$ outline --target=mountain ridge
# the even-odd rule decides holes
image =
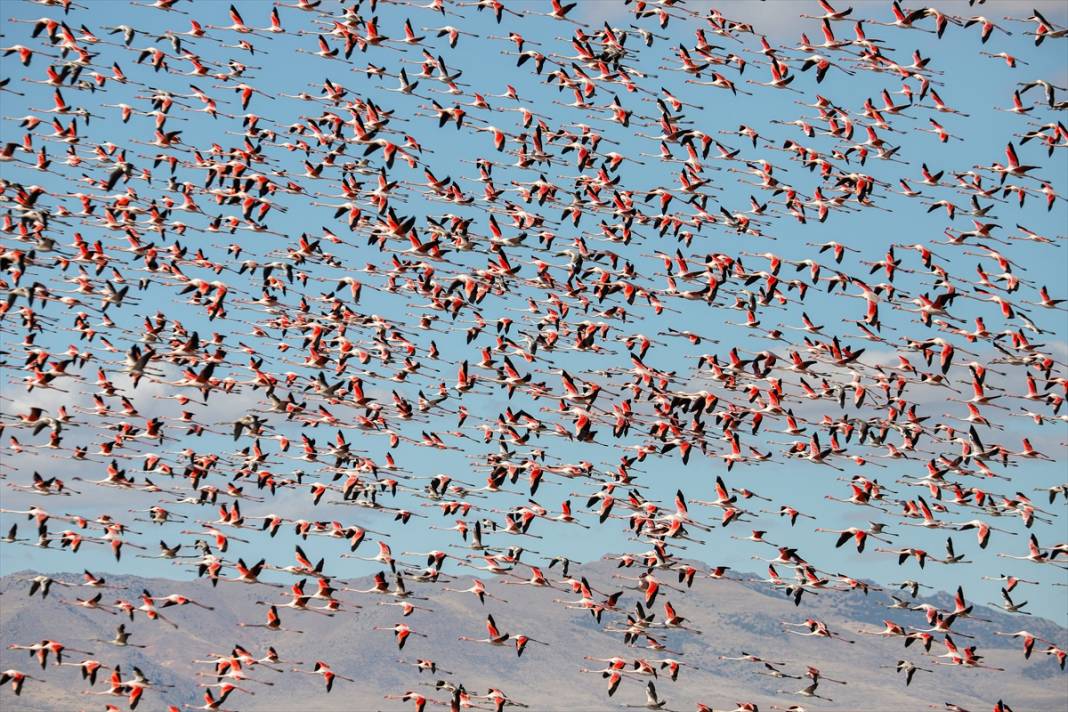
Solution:
[[[304,663],[279,667],[309,670],[314,660],[326,660],[334,671],[358,682],[337,681],[331,695],[316,697],[316,709],[407,709],[409,704],[383,698],[414,689],[438,701],[448,701],[448,694],[435,692],[431,683],[439,678],[462,684],[473,694],[499,687],[520,704],[550,695],[564,710],[601,710],[643,701],[645,678],[627,677],[611,699],[601,677],[578,669],[600,670],[604,663],[585,661],[584,656],[640,658],[653,662],[672,657],[687,663],[678,676],[688,684],[675,687],[664,671],[654,682],[668,708],[688,710],[700,702],[721,710],[749,700],[763,707],[807,701],[775,690],[799,691],[809,681],[767,676],[759,664],[719,659],[748,653],[781,663],[784,674],[803,675],[807,663],[820,668],[827,679],[845,679],[849,684],[822,683],[818,691],[835,701],[820,701],[820,709],[911,709],[947,701],[984,710],[1002,697],[1017,710],[1062,708],[1068,697],[1054,659],[1037,643],[1030,661],[1024,661],[1021,643],[992,634],[1024,628],[1063,645],[1068,631],[1049,620],[1007,614],[976,603],[972,616],[991,619],[991,625],[961,619],[952,628],[958,646],[978,645],[985,662],[1012,672],[1002,681],[978,671],[939,665],[916,644],[905,650],[899,640],[885,640],[857,632],[881,630],[883,618],[917,629],[927,627],[921,612],[884,609],[884,590],[864,594],[829,591],[805,597],[800,606],[766,586],[751,581],[695,579],[691,594],[674,605],[696,632],[658,629],[653,635],[678,655],[625,646],[620,635],[603,631],[622,616],[607,613],[599,626],[587,612],[561,608],[553,599],[570,600],[576,597],[557,584],[555,592],[502,583],[502,577],[483,579],[492,597],[481,606],[472,594],[451,593],[405,579],[422,608],[404,619],[389,597],[343,593],[338,598],[363,606],[329,618],[279,607],[283,625],[305,633],[274,633],[237,624],[264,622],[267,609],[255,600],[286,601],[285,590],[223,582],[213,589],[206,580],[185,581],[107,573],[102,604],[121,597],[133,601],[144,587],[157,596],[180,592],[215,608],[210,618],[194,606],[166,608],[163,612],[178,628],[137,615],[134,623],[123,617],[134,643],[152,647],[119,649],[90,641],[109,638],[121,618],[59,603],[94,591],[54,586],[47,600],[26,596],[28,571],[0,576],[0,665],[37,675],[43,671],[20,651],[6,650],[10,643],[30,644],[57,630],[69,631],[66,646],[94,651],[101,662],[121,664],[125,680],[136,664],[152,681],[177,686],[145,692],[152,709],[160,703],[197,705],[210,665],[189,662],[227,653],[238,643],[259,656],[272,644],[285,659]],[[90,698],[74,667],[57,668],[51,663],[41,676],[69,684],[26,683],[19,705],[24,710],[80,709]],[[271,697],[233,692],[224,707],[243,710],[307,709],[300,694],[322,684],[318,677],[287,675],[285,686],[271,685]],[[639,597],[628,582],[611,577],[632,572],[604,559],[572,567],[572,576],[585,576],[604,593],[623,590],[619,609],[630,610]],[[529,644],[520,658],[511,645],[497,647],[457,641],[460,636],[483,638],[487,614],[493,614],[501,632],[522,633],[550,645]],[[783,632],[782,622],[798,622],[810,616],[826,622],[830,630],[856,643],[812,639]],[[918,672],[910,687],[891,669],[878,668],[896,655],[935,672]],[[399,652],[389,631],[372,630],[402,621],[430,638],[412,637]],[[421,675],[412,664],[418,658],[430,658],[452,674]],[[941,592],[909,601],[952,608],[952,596]],[[662,621],[662,605],[676,592],[665,588],[650,609]],[[277,673],[252,668],[251,677],[274,683]],[[475,577],[453,576],[450,588],[466,588]],[[368,588],[369,576],[350,580],[353,588]],[[937,636],[930,654],[945,652]],[[94,693],[108,687],[98,679]]]

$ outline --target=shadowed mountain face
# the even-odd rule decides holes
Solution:
[[[688,630],[649,630],[668,649],[660,652],[624,644],[622,634],[605,631],[619,626],[641,595],[615,576],[635,576],[637,571],[601,561],[570,570],[606,594],[621,590],[620,613],[605,613],[599,625],[588,612],[563,608],[562,602],[580,598],[551,576],[555,589],[503,584],[519,578],[486,580],[489,597],[482,606],[471,593],[454,593],[408,581],[417,610],[405,619],[389,595],[344,593],[345,609],[334,617],[279,608],[283,626],[303,633],[239,627],[239,623],[264,623],[267,609],[256,601],[287,602],[286,589],[226,582],[217,584],[120,576],[108,577],[102,603],[122,598],[136,603],[143,588],[158,597],[178,592],[215,609],[210,613],[192,605],[161,610],[178,628],[136,614],[135,620],[62,604],[97,593],[93,589],[53,586],[48,598],[27,597],[29,573],[11,574],[0,579],[0,669],[17,668],[51,683],[45,686],[28,681],[17,706],[23,710],[96,709],[119,698],[85,696],[106,692],[109,670],[101,671],[95,687],[88,686],[75,666],[41,668],[22,651],[6,649],[9,644],[30,644],[60,634],[63,645],[89,651],[105,665],[120,665],[125,680],[137,665],[152,682],[173,687],[147,690],[142,708],[203,703],[198,685],[214,683],[210,664],[196,664],[241,645],[260,658],[273,645],[283,660],[276,668],[311,670],[315,660],[327,661],[333,671],[356,681],[336,680],[331,694],[315,696],[315,710],[407,709],[411,704],[383,698],[413,690],[447,703],[450,694],[432,688],[438,678],[461,684],[473,695],[498,687],[514,701],[546,709],[597,710],[644,702],[645,681],[653,680],[668,709],[693,710],[698,703],[729,711],[742,702],[754,702],[764,709],[809,701],[792,693],[807,686],[809,679],[773,678],[761,664],[720,659],[750,654],[778,663],[783,674],[804,676],[804,665],[816,666],[826,678],[816,692],[834,701],[811,700],[810,709],[918,710],[950,700],[972,710],[987,710],[1002,697],[1017,710],[1063,709],[1068,697],[1064,675],[1039,641],[1030,660],[1024,660],[1021,642],[992,634],[1024,629],[1063,646],[1068,632],[1047,620],[1004,613],[977,605],[971,615],[992,622],[955,621],[952,634],[958,646],[976,645],[986,664],[1006,669],[1006,674],[936,664],[945,649],[938,634],[929,655],[917,644],[905,649],[901,638],[886,639],[857,632],[882,630],[884,618],[919,629],[927,628],[922,611],[887,610],[888,592],[807,594],[802,607],[759,583],[697,578],[687,596],[663,589],[652,607],[655,625],[664,619],[663,603],[673,601]],[[324,685],[318,676],[277,673],[260,664],[246,670],[248,694],[234,690],[223,707],[244,710],[308,709],[305,694]],[[583,659],[586,655],[655,661],[673,658],[683,662],[677,685],[657,663],[659,677],[629,674],[611,699],[601,675],[580,670],[601,670],[607,663]],[[501,647],[457,640],[460,636],[486,638],[482,613],[493,615],[502,633],[523,634],[549,645],[529,643],[520,658],[511,640]],[[784,632],[783,622],[799,623],[811,615],[846,640],[805,637]],[[410,636],[401,652],[391,640],[392,632],[372,629],[402,622],[429,638]],[[934,672],[917,671],[910,687],[889,665],[901,658]],[[105,643],[123,620],[139,648],[121,648]],[[940,594],[910,601],[953,609],[952,596]],[[420,673],[413,664],[419,658],[435,660],[440,671]],[[466,589],[475,579],[461,576],[446,585]],[[372,587],[369,578],[347,583],[358,590]],[[674,572],[663,570],[661,580],[675,584]],[[81,661],[85,656],[68,652],[63,661]],[[56,574],[57,581],[75,581],[73,576]],[[12,705],[10,689],[0,699]]]

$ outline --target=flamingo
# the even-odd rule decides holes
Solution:
[[[700,633],[701,602],[740,585],[791,599],[798,607],[831,596],[856,614],[924,613],[926,627],[888,620],[861,635],[901,639],[906,648],[946,640],[935,669],[890,657],[870,667],[950,680],[968,667],[1004,676],[959,639],[998,630],[963,594],[988,578],[1002,588],[1006,614],[1040,616],[1017,586],[1060,586],[1059,580],[1005,575],[988,565],[999,557],[1064,568],[1068,546],[1038,545],[1064,513],[1052,505],[1066,492],[1050,466],[1049,430],[1067,421],[1062,305],[1051,279],[1063,239],[1064,177],[1049,169],[1068,142],[1057,80],[1017,76],[1042,64],[1032,46],[1058,45],[1066,30],[1030,7],[1013,20],[888,4],[885,15],[821,0],[797,43],[771,39],[763,23],[679,2],[626,3],[593,25],[583,6],[554,1],[521,7],[503,0],[348,5],[286,0],[245,21],[239,6],[142,1],[127,17],[105,20],[67,0],[38,0],[13,14],[5,48],[0,326],[9,388],[3,395],[5,552],[85,573],[18,576],[42,631],[4,643],[110,682],[86,692],[126,707],[166,686],[118,666],[58,659],[90,645],[55,630],[54,609],[130,617],[110,641],[150,660],[168,641],[135,628],[138,614],[215,636],[295,632],[278,615],[328,617],[331,628],[391,631],[399,648],[411,637],[444,640],[420,622],[425,613],[467,626],[495,607],[494,617],[534,600],[587,614],[589,656],[602,664],[599,683],[572,691],[588,707],[637,680],[678,682],[687,636]],[[221,709],[235,691],[275,701],[292,672],[338,677],[320,660],[314,667],[236,644],[229,653],[178,652],[211,667],[194,675],[204,695],[193,709]],[[446,676],[422,695],[409,676],[388,699],[417,707],[551,707],[564,697],[531,687],[531,700],[511,699],[492,670],[478,691],[464,666],[401,662],[392,672]],[[534,674],[555,668],[573,644],[550,625],[502,635],[491,615],[479,643],[511,647]],[[804,681],[775,701],[824,697],[826,677],[796,657],[741,656],[759,675]],[[92,560],[174,566],[175,578],[205,580],[105,599],[102,592],[129,582]],[[829,501],[880,510],[879,522],[832,523]],[[790,635],[848,641],[807,610],[805,623],[782,623]],[[921,566],[916,580],[888,584],[886,552]],[[708,476],[711,496],[686,498],[676,465]],[[943,238],[885,238],[880,228],[892,210],[907,229]],[[975,531],[979,547],[945,538],[945,554],[930,550],[930,534]],[[918,596],[952,580],[957,593],[945,611]],[[46,664],[42,694],[66,704],[62,678]],[[725,483],[738,465],[754,478],[781,465],[790,477]],[[960,91],[969,57],[985,69],[980,85]],[[968,165],[966,155],[1006,146],[1001,162]],[[739,573],[739,560],[763,559],[766,577]],[[1004,110],[993,134],[977,129],[992,109]],[[599,549],[596,565],[572,561],[578,548]],[[1023,553],[1002,546],[1026,531],[1030,547]],[[516,62],[495,88],[493,63]],[[49,598],[52,585],[94,590]],[[604,645],[646,650],[626,660]],[[852,541],[861,563],[835,557]],[[644,707],[667,709],[654,686]],[[835,226],[834,240],[800,233]],[[1038,649],[1064,664],[1063,645]],[[517,594],[497,597],[489,575]],[[737,712],[756,712],[756,702],[736,702]]]

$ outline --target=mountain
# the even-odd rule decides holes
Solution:
[[[486,581],[488,590],[508,603],[487,598],[483,607],[472,594],[443,592],[436,586],[408,582],[411,592],[433,599],[412,601],[433,611],[418,610],[404,620],[386,595],[344,593],[338,597],[363,607],[330,617],[280,608],[283,625],[304,633],[275,632],[238,626],[238,622],[263,623],[266,611],[256,600],[287,601],[286,589],[227,582],[179,581],[110,575],[103,602],[123,598],[134,602],[143,588],[158,596],[179,592],[216,609],[210,614],[192,605],[163,610],[178,628],[137,615],[136,621],[61,603],[96,593],[91,589],[54,586],[47,600],[27,596],[29,571],[0,577],[0,669],[17,668],[47,682],[27,682],[17,708],[21,710],[99,709],[118,698],[90,697],[76,667],[49,667],[43,671],[21,651],[8,650],[6,646],[56,638],[69,647],[92,651],[105,664],[120,664],[126,677],[136,664],[152,681],[175,687],[149,690],[141,704],[152,710],[167,704],[202,704],[196,684],[212,681],[202,676],[211,666],[191,662],[226,653],[238,642],[259,657],[272,644],[286,661],[304,661],[279,667],[309,670],[315,660],[326,660],[334,671],[357,682],[336,681],[332,694],[325,694],[320,678],[253,668],[248,686],[256,695],[233,692],[224,707],[243,710],[315,709],[332,710],[410,709],[411,704],[383,698],[412,689],[444,702],[449,696],[432,689],[437,677],[463,683],[469,692],[481,694],[492,686],[537,709],[600,710],[644,702],[645,678],[626,678],[612,699],[601,676],[578,671],[605,667],[583,656],[661,659],[674,656],[688,663],[675,683],[665,676],[655,682],[669,710],[693,710],[699,701],[718,709],[732,709],[741,701],[757,702],[762,709],[808,701],[776,690],[799,691],[807,681],[764,676],[759,664],[718,659],[750,653],[784,664],[783,672],[798,675],[810,664],[847,685],[824,681],[817,692],[831,699],[809,709],[917,710],[951,701],[973,710],[987,710],[1000,698],[1017,710],[1064,709],[1068,701],[1065,675],[1038,642],[1031,660],[1025,661],[1018,641],[992,634],[1025,629],[1065,646],[1068,631],[1048,621],[977,606],[972,615],[992,622],[959,621],[952,627],[958,645],[977,645],[987,664],[1005,669],[1005,673],[938,665],[916,645],[905,650],[900,639],[886,639],[857,633],[881,629],[884,618],[919,628],[927,627],[920,611],[887,610],[887,592],[806,594],[800,606],[763,584],[731,580],[696,579],[689,593],[662,590],[652,610],[663,620],[663,603],[671,600],[692,631],[662,629],[653,634],[679,656],[623,645],[622,634],[605,632],[622,618],[608,613],[599,625],[588,612],[567,609],[552,600],[577,600],[572,591]],[[637,597],[631,582],[612,577],[637,575],[606,560],[571,568],[605,593],[624,589],[619,608],[632,609]],[[486,637],[485,617],[492,612],[502,632],[523,633],[548,645],[529,644],[520,658],[512,645],[500,647],[458,641],[458,636]],[[800,622],[811,615],[853,643],[784,633],[782,622]],[[430,638],[412,637],[399,652],[390,632],[372,630],[402,621]],[[123,620],[139,648],[118,648],[93,639],[110,639]],[[911,686],[892,668],[898,659],[907,659],[935,673],[917,672]],[[429,657],[450,673],[435,676],[399,662]],[[952,608],[952,597],[941,594],[914,601]],[[466,589],[474,579],[458,576],[448,587]],[[106,671],[98,680],[93,692],[106,691]],[[348,582],[353,588],[370,588],[369,579]],[[941,655],[946,649],[936,640],[930,655]],[[661,579],[674,582],[674,572],[664,571]],[[73,581],[71,574],[55,574],[56,580]],[[10,705],[10,689],[0,695]]]

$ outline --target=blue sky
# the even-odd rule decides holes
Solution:
[[[947,103],[970,116],[936,115],[928,108],[916,107],[908,118],[892,121],[901,133],[879,132],[887,141],[901,145],[900,155],[909,165],[880,163],[872,160],[862,169],[893,184],[902,176],[917,188],[922,161],[935,170],[960,171],[1002,160],[1005,143],[1029,128],[1028,121],[993,108],[1010,106],[1015,83],[1042,77],[1064,86],[1068,78],[1063,42],[1051,41],[1036,49],[1020,32],[1025,26],[1004,23],[1015,32],[1011,38],[997,33],[986,46],[980,44],[976,30],[951,27],[941,41],[928,33],[898,31],[869,24],[868,36],[883,38],[904,64],[914,48],[930,60],[941,84],[936,88]],[[750,63],[738,84],[754,94],[734,97],[725,91],[685,84],[682,73],[656,69],[660,66],[678,66],[671,50],[681,41],[692,47],[694,24],[673,19],[669,27],[656,33],[671,37],[642,50],[639,66],[657,75],[641,82],[647,88],[667,87],[681,99],[702,106],[702,110],[687,109],[687,120],[732,148],[741,148],[746,158],[765,158],[780,168],[776,172],[808,195],[817,181],[781,151],[768,147],[753,148],[737,136],[718,135],[719,130],[733,131],[741,121],[755,126],[779,148],[787,138],[827,151],[832,144],[825,136],[809,140],[793,127],[768,124],[769,119],[788,121],[813,113],[795,102],[811,100],[816,91],[856,114],[867,97],[878,103],[878,94],[884,87],[892,92],[900,88],[900,81],[863,72],[854,77],[832,70],[817,88],[811,73],[799,74],[794,83],[804,94],[745,85],[743,80],[767,81],[768,68],[757,64],[756,44],[747,36],[744,45],[726,39],[719,42],[744,56]],[[315,50],[314,37],[283,36],[269,42],[254,37],[255,56],[242,55],[242,61],[261,68],[250,70],[250,84],[271,93],[317,92],[326,77],[395,110],[403,132],[413,134],[429,152],[426,159],[437,177],[448,175],[455,179],[477,175],[469,161],[476,156],[495,157],[488,134],[446,127],[439,130],[434,120],[425,117],[427,100],[382,91],[396,86],[396,79],[372,80],[356,70],[371,62],[395,71],[401,59],[416,61],[419,53],[379,49],[353,53],[352,62],[325,62],[295,49]],[[612,148],[637,159],[639,153],[657,154],[658,144],[633,134],[657,132],[637,117],[629,130],[605,121],[603,112],[592,116],[550,102],[568,102],[572,97],[547,86],[543,77],[534,76],[529,64],[517,69],[509,42],[488,39],[488,35],[503,35],[510,28],[508,19],[498,27],[487,12],[443,19],[430,12],[383,4],[378,9],[379,29],[390,37],[400,35],[402,22],[408,16],[417,30],[452,23],[480,37],[461,37],[455,50],[438,41],[433,54],[442,53],[450,67],[463,69],[462,86],[484,93],[495,109],[493,116],[474,110],[469,111],[515,133],[519,114],[502,112],[516,103],[492,97],[511,83],[518,89],[523,104],[550,118],[550,124],[586,122],[599,127],[609,139],[620,143]],[[722,474],[730,485],[749,489],[818,517],[818,526],[829,528],[863,525],[873,512],[827,502],[823,495],[847,496],[848,488],[833,470],[784,459],[780,453],[789,436],[772,434],[768,428],[759,438],[742,434],[743,444],[776,452],[775,461],[726,471],[721,461],[695,455],[685,467],[675,455],[650,459],[635,468],[645,496],[669,504],[675,490],[680,487],[690,499],[712,499],[714,478]],[[801,225],[789,218],[778,218],[766,229],[776,240],[755,240],[705,228],[687,254],[699,255],[710,252],[771,251],[790,260],[814,256],[806,243],[838,239],[861,252],[846,259],[851,274],[866,272],[857,260],[881,260],[889,243],[935,242],[949,224],[958,230],[972,227],[966,216],[949,223],[941,209],[928,214],[920,202],[881,191],[876,202],[886,210],[835,211],[826,223]],[[791,529],[777,517],[763,515],[752,526],[767,530],[767,540],[793,545],[818,568],[886,583],[921,576],[924,583],[948,591],[963,583],[970,599],[981,604],[998,600],[997,583],[981,581],[980,576],[1004,572],[1039,579],[1045,584],[1068,581],[1065,572],[995,558],[994,552],[1025,553],[1027,536],[1015,519],[1010,526],[1018,536],[996,534],[988,551],[980,551],[970,531],[953,534],[958,552],[964,551],[977,563],[966,567],[930,565],[921,573],[911,562],[898,569],[890,556],[868,552],[860,556],[848,547],[836,551],[829,536],[814,533],[808,520]],[[625,324],[613,323],[617,333],[643,333],[652,336],[668,327],[687,328],[718,339],[720,344],[703,344],[698,350],[675,342],[652,348],[646,362],[661,371],[691,372],[695,356],[703,352],[725,355],[732,344],[752,352],[779,347],[727,322],[744,321],[744,311],[701,308],[674,299],[668,305],[675,310],[656,317],[646,307],[629,309],[636,319]],[[390,523],[388,516],[325,503],[312,511],[305,488],[262,503],[242,503],[246,516],[273,512],[312,519],[335,519],[389,532],[394,553],[406,550],[423,551],[457,541],[454,533],[427,533],[427,523],[449,527],[453,519],[440,517],[436,510],[420,508],[421,501],[403,494],[399,501],[430,517],[401,527]],[[1059,459],[1059,463],[1028,462],[1007,471],[1013,481],[991,483],[989,488],[1001,492],[1021,491],[1044,499],[1032,489],[1064,481],[1065,436],[1063,423],[1036,428],[1023,419],[996,414],[1007,430],[989,438],[1017,447],[1020,435],[1029,435],[1036,447]],[[168,564],[125,556],[119,566],[100,548],[91,546],[76,557],[68,553],[5,545],[0,550],[0,568],[5,574],[19,569],[119,571],[148,575],[175,576],[177,571]],[[451,359],[479,360],[478,350],[463,343],[470,314],[461,317],[461,328],[450,328],[445,318],[439,322],[442,333],[418,334],[411,314],[418,313],[417,300],[404,307],[404,297],[365,289],[361,309],[407,323],[422,345],[432,337],[443,354],[440,378],[451,384],[456,376]],[[618,522],[589,531],[543,523],[531,530],[546,538],[531,543],[531,549],[548,554],[565,554],[577,560],[589,560],[609,552],[644,551],[648,546],[626,540],[624,526]],[[486,472],[471,465],[495,448],[460,439],[461,451],[432,451],[403,442],[395,451],[397,462],[421,478],[444,472],[479,487],[483,484]],[[818,15],[817,3],[717,3],[727,17],[747,20],[766,30],[772,44],[795,47],[801,29],[818,42],[818,23],[813,20],[784,22],[783,17],[796,17],[799,7]],[[736,542],[728,537],[748,534],[748,525],[739,523],[706,536],[708,545],[688,545],[684,556],[762,574],[764,565],[751,559],[752,555],[769,556],[770,548]],[[187,308],[173,290],[156,285],[141,297],[140,307],[110,314],[117,324],[137,330],[144,314],[158,309],[204,334],[224,327],[206,322],[200,310]],[[127,510],[149,506],[155,498],[125,493],[121,499],[105,489],[72,482],[84,495],[40,502],[48,511],[93,514],[109,510],[121,518]],[[1049,284],[1055,297],[1064,297],[1065,248],[1015,243],[1007,250],[1026,270],[1019,273],[1038,284]],[[1047,213],[1032,195],[1024,211],[1000,201],[994,209],[1003,237],[1012,233],[1017,222],[1045,235],[1064,235],[1067,226],[1064,200]],[[342,224],[332,221],[329,210],[307,206],[299,199],[285,197],[278,200],[289,207],[286,213],[272,212],[267,221],[271,229],[292,236],[304,231],[316,237],[324,224],[341,235]],[[118,3],[103,3],[93,19],[101,25],[125,22],[154,33],[170,29],[185,31],[189,18]],[[838,320],[860,318],[864,302],[811,291],[803,310],[834,333],[856,335],[853,327]],[[575,375],[611,367],[629,367],[624,348],[618,345],[615,355],[555,354],[552,364],[538,363],[534,380],[545,380],[553,390],[559,390],[559,379],[547,369],[563,367]],[[707,173],[715,185],[708,209],[748,210],[748,195],[766,198],[711,156],[705,163],[721,170]],[[237,128],[235,123],[182,111],[168,128],[182,130],[183,142],[199,146],[237,143],[238,137],[219,134]],[[190,232],[180,242],[222,261],[226,244],[236,240],[260,260],[287,244],[275,236],[213,236]],[[5,456],[8,480],[24,481],[31,469],[68,478],[80,473],[87,479],[98,478],[101,466],[84,467],[68,461]],[[150,118],[137,116],[127,125],[119,124],[112,109],[105,118],[80,129],[86,141],[110,140],[120,143],[151,138]],[[547,436],[540,441],[560,463],[587,459],[608,470],[624,452],[614,447],[575,445]],[[674,185],[678,164],[668,165],[646,158],[643,165],[625,164],[620,168],[621,185],[646,190],[658,185]],[[673,254],[677,244],[645,228],[642,242],[626,248],[626,254],[659,286],[663,286],[662,266],[652,254],[655,249]],[[552,38],[569,36],[575,26],[530,16],[522,21],[523,32],[545,52],[572,53],[569,44]],[[286,564],[296,539],[287,531],[272,541],[254,535],[250,544],[235,544],[231,557],[266,558]],[[508,405],[525,408],[539,417],[538,408],[556,408],[554,399],[534,402],[519,393],[509,402],[500,390],[463,400],[472,413],[495,414]],[[196,408],[200,421],[216,425],[234,420],[262,396],[247,390],[237,399],[212,398],[209,406]],[[22,116],[32,107],[51,106],[51,89],[15,79],[11,85],[25,97],[2,96],[5,116]],[[487,232],[485,215],[479,207],[468,209],[427,202],[416,190],[409,190],[397,211],[409,215],[438,215],[449,211],[476,216],[477,232]],[[1019,149],[1023,162],[1041,164],[1040,174],[1065,193],[1068,168],[1063,150],[1049,158],[1033,143]],[[1026,592],[1032,610],[1068,625],[1063,588],[1042,585]],[[904,462],[875,460],[887,468],[868,467],[863,471],[905,496],[912,488],[893,483],[900,477],[923,474],[924,458]],[[178,92],[188,92],[189,78],[154,72],[134,63],[136,52],[128,52],[120,63],[132,79]],[[256,96],[250,109],[285,123],[318,110],[294,100]],[[5,164],[3,177],[62,191],[72,190],[78,171],[60,168],[68,180]],[[6,414],[40,401],[54,409],[68,397],[54,394],[23,394],[21,387],[9,385],[22,375],[6,368],[4,394],[19,404],[4,403]],[[146,102],[134,98],[142,88],[108,86],[106,93],[94,95],[64,90],[68,103],[90,105],[123,101],[143,107]],[[572,492],[591,493],[591,484],[552,478],[544,483],[534,499],[553,510]],[[329,247],[354,271],[370,261],[385,265],[387,257],[365,246],[366,238],[352,235],[351,246]],[[976,261],[993,268],[991,260],[965,254],[958,248],[934,245],[951,273],[960,279],[972,279]],[[1039,339],[1064,360],[1067,325],[1063,312],[1038,314],[1040,325],[1052,332]],[[927,532],[913,527],[894,527],[903,541],[941,555],[946,531]],[[921,412],[937,420],[944,412],[960,417],[966,412],[961,404],[944,402],[944,393],[933,389],[923,395]],[[577,9],[591,24],[599,26],[602,16],[623,27],[631,20],[615,5],[588,3]],[[1064,500],[1057,501],[1054,524],[1036,523],[1034,531],[1045,545],[1065,540]],[[884,318],[896,337],[924,335],[925,330],[907,315],[887,309]],[[166,394],[166,386],[149,386],[134,400],[142,413],[168,412],[174,405],[151,396]],[[386,440],[349,430],[345,433],[354,446],[381,460],[386,452]],[[488,301],[483,313],[487,320],[507,315],[518,320],[520,313],[501,308],[523,309],[526,299]],[[42,56],[26,71],[8,56],[2,62],[4,76],[40,78],[46,65]],[[225,2],[197,8],[195,18],[206,24],[228,25]],[[954,304],[954,313],[970,323],[973,315],[984,314],[990,327],[995,327],[990,306],[969,302]],[[191,80],[220,101],[220,111],[238,113],[229,90],[211,88],[211,79]],[[247,23],[259,27],[268,25],[266,4],[237,3]],[[351,560],[336,560],[331,567],[338,576],[353,576],[372,572],[376,566]],[[618,92],[620,100],[636,113],[656,118],[656,107],[642,96]],[[321,539],[301,544],[313,559],[342,552],[342,544]],[[528,261],[536,256],[558,265],[566,258],[520,248],[508,254],[524,264],[524,275],[533,274]],[[776,320],[795,325],[803,309],[791,304],[785,310],[761,312],[768,327]],[[940,144],[932,134],[921,132],[933,116],[952,133],[966,139]],[[3,9],[9,17],[28,19],[43,15],[42,9],[27,3],[6,3]],[[983,11],[992,18],[1024,13],[1025,4],[988,2]],[[230,451],[235,447],[229,437],[208,436],[192,446],[201,451]],[[1031,64],[1010,70],[1003,61],[978,55],[979,50],[1012,52]],[[888,4],[854,2],[854,15],[888,19]],[[178,526],[167,526],[132,540],[152,544],[160,537],[172,544],[179,539]],[[854,345],[868,347],[867,360],[893,362],[893,349],[854,339]],[[5,30],[4,45],[27,42],[30,25],[10,23]],[[281,7],[282,24],[288,28],[307,28],[311,16]],[[118,247],[118,237],[93,226],[73,224],[88,240],[105,239]],[[497,169],[498,185],[506,186],[510,180],[536,180],[539,173]],[[270,154],[297,177],[301,170],[300,155],[274,151]],[[37,500],[7,489],[2,494],[4,507],[19,509]],[[424,181],[421,169],[410,170],[397,162],[389,176],[416,183]],[[201,42],[196,51],[206,58],[237,56],[236,51]],[[477,502],[488,507],[503,508],[525,501],[525,496],[496,496]],[[566,250],[577,232],[565,223],[557,226],[556,250]],[[561,186],[569,182],[555,177],[576,175],[574,162],[553,166],[546,172]],[[248,324],[227,324],[230,345],[247,338]],[[1068,23],[1064,6],[1053,2],[1043,10],[1053,22]],[[412,399],[420,387],[429,395],[438,379],[403,385],[406,396]],[[44,336],[39,340],[54,348],[65,348],[71,335],[61,333]],[[424,428],[441,432],[453,429],[453,416],[437,417]],[[154,195],[166,177],[162,165],[154,170],[157,184],[154,188],[134,184],[141,193]],[[3,122],[3,141],[21,140],[16,121]],[[574,509],[585,522],[596,521],[581,505],[586,496],[570,496]],[[967,198],[951,190],[929,191],[936,199],[947,197],[965,206]],[[322,427],[311,433],[322,445],[333,437],[334,429]],[[466,265],[484,266],[484,253],[455,258]],[[906,268],[920,268],[916,254],[898,250]],[[744,262],[749,269],[767,269],[767,260],[747,255]],[[593,100],[600,107],[612,102],[612,91],[601,88]],[[195,518],[215,519],[214,510],[181,509]],[[597,216],[587,215],[578,230],[596,232]],[[900,288],[911,293],[917,275],[899,276]],[[66,437],[72,442],[96,442],[76,428]],[[297,468],[300,463],[276,461],[273,468],[282,473]],[[233,305],[232,314],[239,319],[254,320],[255,314]],[[167,44],[139,35],[133,47]],[[47,149],[57,164],[62,158],[62,148],[52,142]],[[1022,389],[1022,375],[1017,371],[1006,385],[1015,390]],[[972,519],[972,511],[943,515],[949,521]],[[276,353],[271,358],[278,370],[302,370],[281,361]],[[699,517],[718,518],[717,510],[690,508]],[[694,391],[709,385],[693,379],[679,385]],[[313,187],[325,193],[337,192],[334,180]],[[377,398],[388,400],[391,383],[375,389]],[[835,28],[840,37],[849,37],[851,26],[839,23]],[[308,293],[315,294],[331,285],[309,283]],[[417,436],[424,423],[403,428],[404,433]],[[244,356],[235,347],[231,352],[234,361],[243,366]],[[6,350],[14,345],[11,331],[3,334]],[[476,183],[461,183],[465,191],[480,191]],[[188,444],[171,442],[164,445],[171,452]],[[418,89],[420,93],[436,85],[424,79]],[[132,460],[122,463],[134,473],[140,462]],[[1030,103],[1041,99],[1037,90],[1024,97]],[[31,440],[25,431],[11,431],[24,442]],[[406,64],[409,77],[414,78],[419,66]],[[212,33],[232,43],[233,35],[216,31]],[[139,166],[151,163],[145,157],[131,158]],[[513,541],[500,535],[490,541],[507,544]],[[2,515],[4,529],[16,519]],[[282,425],[282,431],[294,435],[297,429]],[[514,5],[542,9],[542,3]],[[151,154],[148,146],[129,149]],[[300,354],[298,338],[290,354]],[[197,201],[207,209],[208,201],[201,195]],[[96,24],[91,25],[100,37],[106,37]],[[966,4],[959,2],[961,15],[967,12]],[[893,523],[898,518],[884,515],[883,519]],[[606,441],[610,428],[601,426]],[[492,342],[483,336],[478,346]],[[556,218],[557,208],[545,211]],[[54,305],[47,313],[58,317]],[[442,104],[447,97],[433,96]],[[676,145],[672,152],[684,156]],[[599,320],[593,313],[583,318]],[[189,64],[175,60],[175,67]],[[148,533],[148,523],[139,526]]]

